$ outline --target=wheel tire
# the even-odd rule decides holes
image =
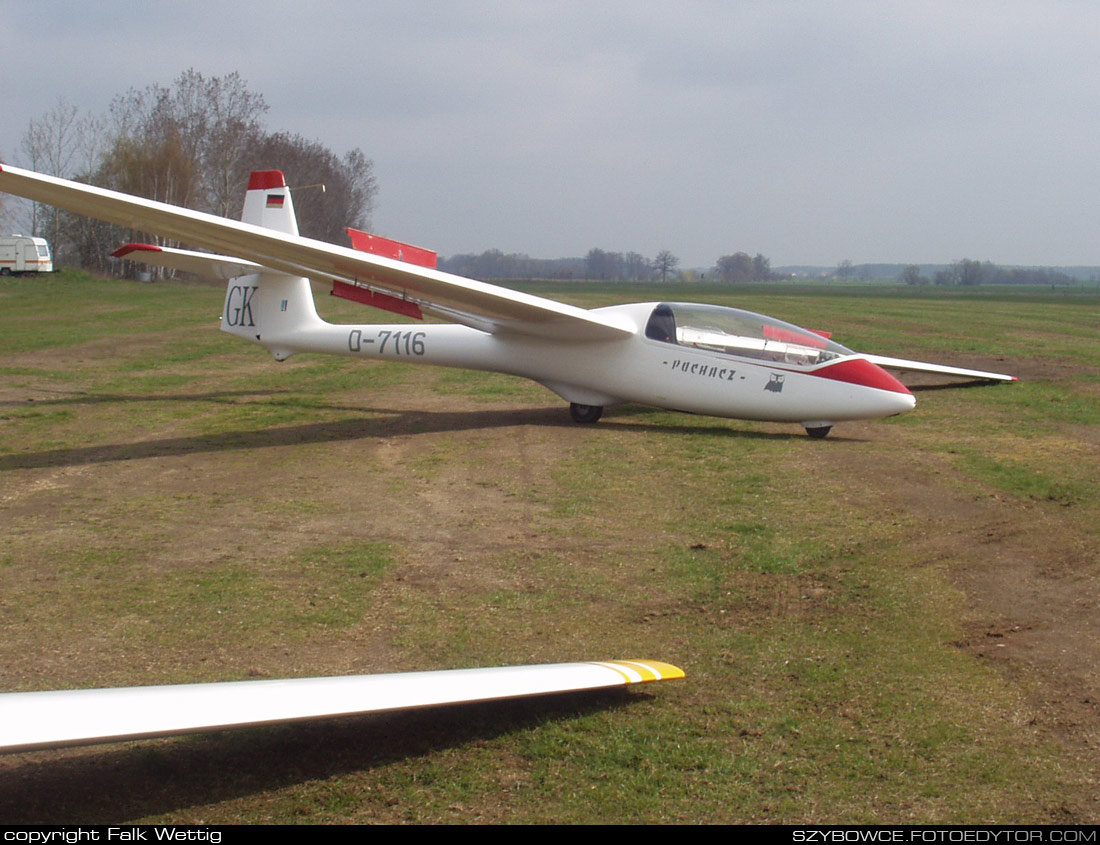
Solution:
[[[831,430],[831,426],[821,426],[819,427],[807,427],[806,431],[809,437],[813,439],[822,439],[826,437]]]
[[[570,406],[570,414],[573,421],[579,424],[591,424],[597,422],[603,414],[603,406],[593,406],[571,403]]]
[[[10,275],[10,269],[6,267],[2,268],[0,268],[0,276],[4,276],[5,277]]]

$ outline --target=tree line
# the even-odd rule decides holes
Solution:
[[[934,272],[931,277],[922,275],[919,265],[907,265],[897,278],[900,283],[911,285],[968,286],[987,285],[1076,285],[1077,279],[1063,272],[1049,268],[1038,267],[1032,268],[1000,267],[989,261],[962,259]]]
[[[439,260],[439,268],[447,272],[482,279],[578,279],[612,281],[636,281],[640,282],[682,280],[685,275],[679,270],[680,259],[668,250],[662,250],[650,259],[637,252],[619,252],[593,248],[582,258],[536,259],[521,253],[505,253],[496,248],[477,254],[459,254]],[[704,279],[708,276],[726,282],[768,281],[778,277],[771,270],[769,259],[761,254],[750,256],[746,253],[738,253],[720,257],[716,265],[703,273]]]
[[[257,169],[280,168],[293,189],[302,235],[329,241],[342,241],[345,226],[367,227],[377,189],[372,162],[357,148],[339,156],[322,143],[293,133],[268,131],[263,122],[268,107],[261,94],[250,90],[238,73],[209,78],[192,69],[181,74],[170,86],[152,85],[116,96],[105,115],[84,114],[73,104],[61,99],[51,110],[31,120],[20,147],[20,162],[30,169],[223,216],[239,218],[249,173]],[[172,246],[153,234],[130,230],[31,203],[24,221],[31,234],[49,238],[57,260],[103,271],[112,269],[111,251],[129,240]]]

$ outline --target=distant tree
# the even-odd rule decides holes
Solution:
[[[535,259],[525,254],[505,254],[495,249],[486,251],[480,255],[462,254],[439,258],[438,267],[442,271],[479,279],[499,278],[504,279],[571,279],[584,276],[584,259]]]
[[[854,267],[853,262],[849,259],[844,259],[838,263],[836,273],[837,277],[846,279],[851,277],[854,272]]]
[[[635,252],[628,252],[624,257],[624,274],[627,279],[638,281],[644,281],[650,278],[652,271],[652,263],[643,256]]]
[[[208,78],[193,69],[182,72],[169,88],[154,84],[143,89],[131,89],[113,100],[110,112],[113,123],[114,144],[135,144],[146,147],[174,147],[181,159],[187,159],[189,174],[178,172],[175,176],[187,180],[170,188],[165,181],[169,174],[162,174],[159,189],[181,196],[185,189],[188,196],[181,201],[191,207],[225,216],[239,213],[248,173],[242,162],[255,139],[263,136],[261,120],[268,107],[261,95],[250,90],[238,73]]]
[[[898,282],[909,285],[917,285],[926,284],[928,281],[921,276],[919,265],[908,265],[902,271],[898,278]]]
[[[27,165],[36,170],[89,182],[146,197],[230,217],[239,217],[249,173],[252,169],[282,168],[291,187],[323,183],[326,189],[294,194],[303,234],[340,242],[346,226],[367,227],[377,188],[371,161],[357,148],[340,157],[319,142],[286,133],[268,134],[261,122],[267,107],[261,94],[250,90],[238,73],[209,78],[192,69],[181,74],[169,87],[154,85],[120,94],[112,103],[106,120],[79,116],[76,107],[60,99],[54,109],[31,121],[22,145]],[[120,241],[141,239],[159,243],[156,237],[98,223],[46,207],[32,207],[31,229],[37,233],[46,224],[52,227],[55,253],[69,252],[84,265],[104,269],[109,266],[107,255]]]
[[[20,144],[21,162],[32,170],[64,178],[72,178],[82,167],[84,171],[99,152],[99,141],[102,131],[102,122],[89,115],[81,115],[77,106],[63,98],[59,98],[53,107],[41,115],[31,119]],[[29,203],[29,228],[32,235],[45,235],[56,243],[60,238],[61,219],[57,211],[51,207],[36,203]]]
[[[934,284],[938,286],[951,286],[959,284],[956,264],[949,267],[936,271],[933,277]]]
[[[993,275],[993,265],[988,261],[984,263],[975,260],[963,259],[955,264],[955,272],[958,280],[958,284],[966,286],[976,286],[982,284]]]
[[[679,259],[668,250],[661,250],[654,259],[653,264],[654,269],[659,273],[662,282],[666,282],[668,274],[672,273],[679,266]]]
[[[199,159],[206,204],[213,213],[223,216],[230,216],[241,207],[245,174],[243,161],[249,148],[249,143],[261,131],[261,121],[268,108],[261,94],[250,90],[238,73],[207,79],[192,69],[181,75],[176,84],[181,98],[193,103],[192,110],[203,127],[204,135],[196,149]]]
[[[723,282],[732,283],[746,282],[753,279],[756,270],[754,259],[744,252],[738,252],[734,254],[722,256],[718,259],[715,272]]]
[[[766,281],[771,279],[770,259],[759,253],[753,257],[753,279],[756,281]]]
[[[6,199],[8,195],[4,193],[0,193],[0,232],[9,228],[8,224],[7,207]],[[5,158],[2,152],[0,152],[0,163],[4,162]]]
[[[585,256],[585,270],[587,278],[592,279],[605,279],[609,278],[609,263],[606,252],[598,248],[591,248]]]

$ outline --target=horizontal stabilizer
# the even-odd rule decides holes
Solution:
[[[914,371],[936,373],[945,375],[984,380],[1012,382],[1018,380],[1015,376],[1003,374],[948,366],[868,354],[861,354],[865,359],[881,367],[905,371]]]
[[[433,671],[411,673],[78,690],[8,693],[0,694],[0,753],[127,740],[451,704],[475,702],[608,688],[684,677],[684,673],[673,665],[652,661],[609,661]]]
[[[267,269],[254,262],[234,257],[203,252],[163,247],[139,243],[129,243],[114,251],[111,256],[123,259],[190,272],[225,281],[242,276],[261,272]]]

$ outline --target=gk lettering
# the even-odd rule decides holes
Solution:
[[[251,308],[251,300],[259,286],[245,286],[235,285],[230,287],[227,297],[225,319],[229,326],[255,327],[255,325]]]

